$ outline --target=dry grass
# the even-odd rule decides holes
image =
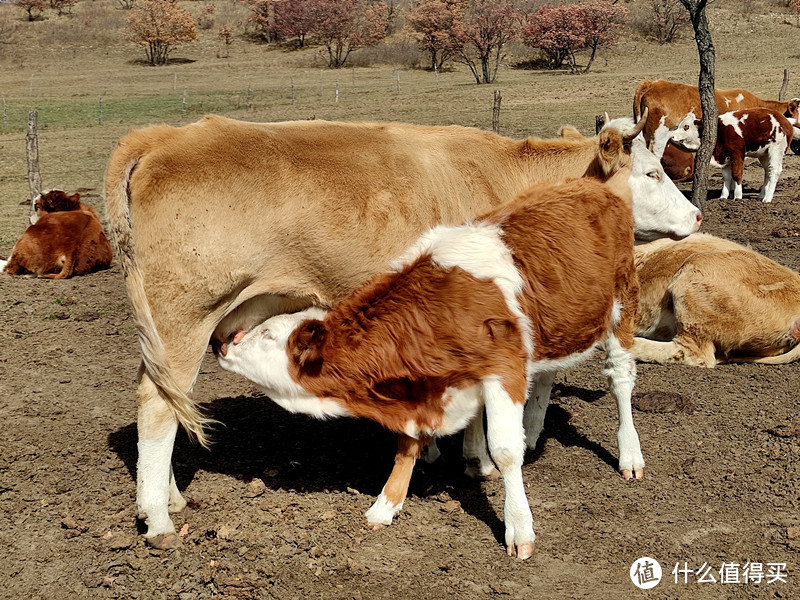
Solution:
[[[427,124],[458,124],[489,129],[494,88],[502,91],[501,132],[512,137],[554,135],[561,124],[570,123],[591,134],[596,113],[629,114],[633,90],[640,79],[663,77],[692,83],[697,77],[696,46],[690,38],[665,47],[632,37],[601,55],[588,75],[503,68],[495,86],[477,86],[468,72],[459,66],[439,75],[398,65],[358,66],[329,71],[318,48],[293,51],[250,42],[243,36],[246,13],[237,1],[217,2],[216,23],[234,25],[238,34],[227,59],[215,27],[201,32],[199,41],[176,50],[173,64],[157,68],[142,65],[143,52],[124,40],[124,12],[111,3],[81,2],[71,16],[30,23],[19,22],[21,11],[12,6],[0,5],[0,19],[13,10],[19,30],[13,52],[0,53],[0,87],[4,103],[0,120],[0,255],[4,254],[25,227],[26,208],[18,205],[27,195],[24,131],[28,109],[39,109],[41,173],[45,187],[88,188],[100,194],[106,159],[116,140],[130,128],[160,121],[180,126],[211,112],[254,121],[301,119],[396,120]],[[744,14],[738,4],[716,3],[710,12],[717,55],[717,84],[721,87],[744,87],[769,97],[777,96],[783,71],[798,55],[793,43],[799,29],[787,23],[783,12]],[[799,73],[792,73],[789,94],[800,95]],[[522,48],[513,48],[508,65],[525,59]],[[385,52],[376,48],[371,54],[391,63]],[[203,3],[188,2],[189,10],[199,11]],[[407,47],[396,62],[407,64]],[[88,200],[102,208],[100,196]]]

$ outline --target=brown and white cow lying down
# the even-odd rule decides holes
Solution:
[[[460,431],[486,407],[488,448],[504,479],[507,553],[525,559],[534,553],[534,531],[521,471],[526,446],[522,413],[531,379],[585,359],[599,342],[605,344],[608,382],[619,408],[620,469],[630,477],[642,475],[644,464],[629,401],[636,376],[631,353],[638,286],[633,258],[633,223],[630,205],[599,181],[586,178],[548,186],[535,186],[511,202],[463,226],[438,226],[427,232],[385,273],[377,276],[328,312],[315,307],[293,314],[273,317],[248,333],[218,358],[221,365],[260,385],[269,397],[286,409],[322,418],[348,415],[373,419],[400,435],[395,467],[381,494],[366,515],[370,523],[389,525],[404,501],[414,463],[427,439]]]
[[[63,190],[50,190],[38,196],[34,201],[33,212],[30,225],[15,244],[10,257],[0,268],[3,272],[13,275],[34,274],[44,278],[62,279],[110,267],[113,255],[111,245],[106,237],[102,224],[93,208],[79,200],[80,194],[67,195]]]
[[[792,138],[793,125],[782,115],[767,108],[750,108],[724,113],[718,117],[717,139],[710,164],[722,168],[723,184],[720,199],[727,199],[732,188],[735,199],[742,199],[743,192],[742,185],[745,157],[754,157],[758,159],[765,171],[764,181],[759,194],[759,199],[766,203],[772,201],[778,179],[782,171],[783,158],[787,151]],[[693,112],[689,112],[680,122],[671,137],[671,141],[680,149],[696,153],[700,146],[703,128],[702,121],[698,119]]]
[[[800,275],[748,248],[727,240],[703,234],[695,234],[679,241],[662,239],[635,247],[636,263],[640,281],[639,308],[637,318],[637,337],[632,351],[637,360],[659,363],[680,363],[711,368],[722,362],[750,362],[781,364],[800,360]]]
[[[382,270],[424,231],[437,224],[457,225],[511,199],[532,185],[548,180],[625,171],[620,194],[632,195],[636,238],[684,237],[699,228],[700,212],[665,178],[656,158],[639,142],[623,145],[623,138],[633,139],[639,132],[606,128],[595,139],[571,135],[566,138],[513,140],[472,128],[313,121],[258,124],[212,116],[178,129],[162,125],[135,131],[122,139],[110,158],[106,176],[108,216],[125,276],[142,348],[142,375],[138,391],[138,432],[137,507],[148,528],[146,535],[149,544],[165,548],[179,541],[168,513],[186,506],[172,476],[170,460],[178,422],[205,444],[204,419],[189,394],[210,339],[221,353],[237,331],[247,330],[271,316],[316,305],[330,307]]]
[[[694,112],[698,117],[702,115],[699,92],[697,87],[676,82],[660,80],[644,80],[638,85],[634,95],[633,112],[635,121],[645,120],[643,134],[647,144],[659,158],[664,151],[654,145],[659,130],[669,130],[674,128],[688,112]],[[788,101],[765,100],[744,89],[718,89],[714,91],[719,114],[740,109],[762,107],[768,108],[794,120],[800,116],[800,99],[796,98]]]

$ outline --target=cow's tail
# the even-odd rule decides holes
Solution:
[[[654,82],[648,79],[645,79],[639,83],[636,89],[633,102],[633,114],[634,122],[639,122],[643,111],[642,100],[644,95]]]
[[[205,430],[213,421],[202,415],[195,404],[176,381],[172,373],[165,348],[156,328],[145,289],[142,271],[137,264],[130,210],[131,199],[129,186],[130,178],[147,148],[137,148],[132,134],[121,141],[111,156],[106,174],[105,187],[107,211],[115,251],[122,268],[140,342],[144,371],[152,381],[190,437],[195,438],[203,447],[209,447],[210,442]]]

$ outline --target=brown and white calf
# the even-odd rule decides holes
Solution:
[[[70,195],[61,190],[51,190],[37,196],[33,203],[30,225],[15,244],[9,259],[0,266],[0,270],[11,275],[34,274],[44,278],[62,279],[110,267],[113,255],[111,245],[106,236],[102,224],[93,208],[81,202],[79,193]]]
[[[751,362],[779,364],[800,360],[800,275],[748,248],[727,240],[703,234],[695,234],[679,241],[664,239],[636,246],[635,255],[640,284],[639,306],[636,328],[638,334],[632,351],[637,360],[659,363],[680,363],[711,368],[722,362]]]
[[[654,81],[645,79],[638,85],[634,95],[633,112],[635,122],[645,121],[643,136],[648,146],[658,156],[662,155],[654,143],[660,131],[673,129],[688,112],[693,112],[700,117],[702,112],[699,93],[696,86],[660,79]],[[800,99],[794,98],[788,101],[783,101],[763,99],[745,89],[715,89],[715,98],[719,114],[740,109],[762,107],[773,110],[790,119],[797,119],[800,114]],[[800,134],[800,128],[794,134]]]
[[[756,157],[766,172],[758,198],[764,202],[772,202],[777,182],[782,171],[783,158],[786,153],[792,138],[793,127],[789,120],[781,114],[766,108],[749,108],[725,113],[719,116],[718,123],[717,139],[711,163],[722,169],[723,183],[720,199],[727,199],[732,188],[735,199],[742,199],[742,185],[745,157]],[[680,149],[695,152],[699,149],[702,135],[702,120],[698,119],[691,111],[680,121],[670,140]]]
[[[606,184],[587,178],[561,184],[534,187],[510,202],[462,226],[437,226],[421,236],[387,272],[377,276],[328,312],[317,308],[271,318],[242,337],[217,359],[222,366],[259,384],[274,401],[289,410],[319,417],[357,416],[372,419],[400,435],[397,461],[385,488],[366,515],[371,524],[389,524],[404,502],[414,462],[427,439],[463,430],[486,407],[488,450],[504,478],[507,552],[524,560],[533,554],[534,534],[521,469],[526,446],[522,414],[531,381],[586,358],[600,342],[607,352],[606,373],[619,410],[619,467],[628,478],[642,476],[644,463],[629,404],[636,373],[631,353],[638,286],[633,259],[633,220],[629,203],[614,194]]]

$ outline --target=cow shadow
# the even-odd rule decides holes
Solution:
[[[361,419],[342,419],[320,421],[286,412],[264,396],[241,396],[233,398],[221,398],[208,404],[204,413],[221,423],[212,431],[212,447],[207,450],[190,441],[182,431],[177,435],[172,462],[178,487],[183,491],[201,470],[223,474],[248,482],[255,478],[263,479],[268,488],[302,492],[344,491],[355,490],[373,497],[379,494],[392,468],[396,447],[396,435],[373,422]],[[462,436],[458,434],[437,440],[442,456],[433,464],[417,461],[408,495],[422,498],[447,496],[459,502],[464,511],[487,525],[499,544],[504,544],[504,524],[489,500],[482,483],[465,476],[461,450]],[[535,462],[545,451],[546,439],[554,438],[563,445],[587,448],[612,467],[616,467],[616,458],[599,444],[588,439],[570,424],[570,412],[556,404],[551,404],[545,419],[545,428],[535,451],[529,452],[525,463]],[[132,482],[136,480],[136,424],[132,423],[108,434],[109,446],[127,466]],[[606,393],[560,385],[559,394],[574,396],[588,402],[594,402]]]

